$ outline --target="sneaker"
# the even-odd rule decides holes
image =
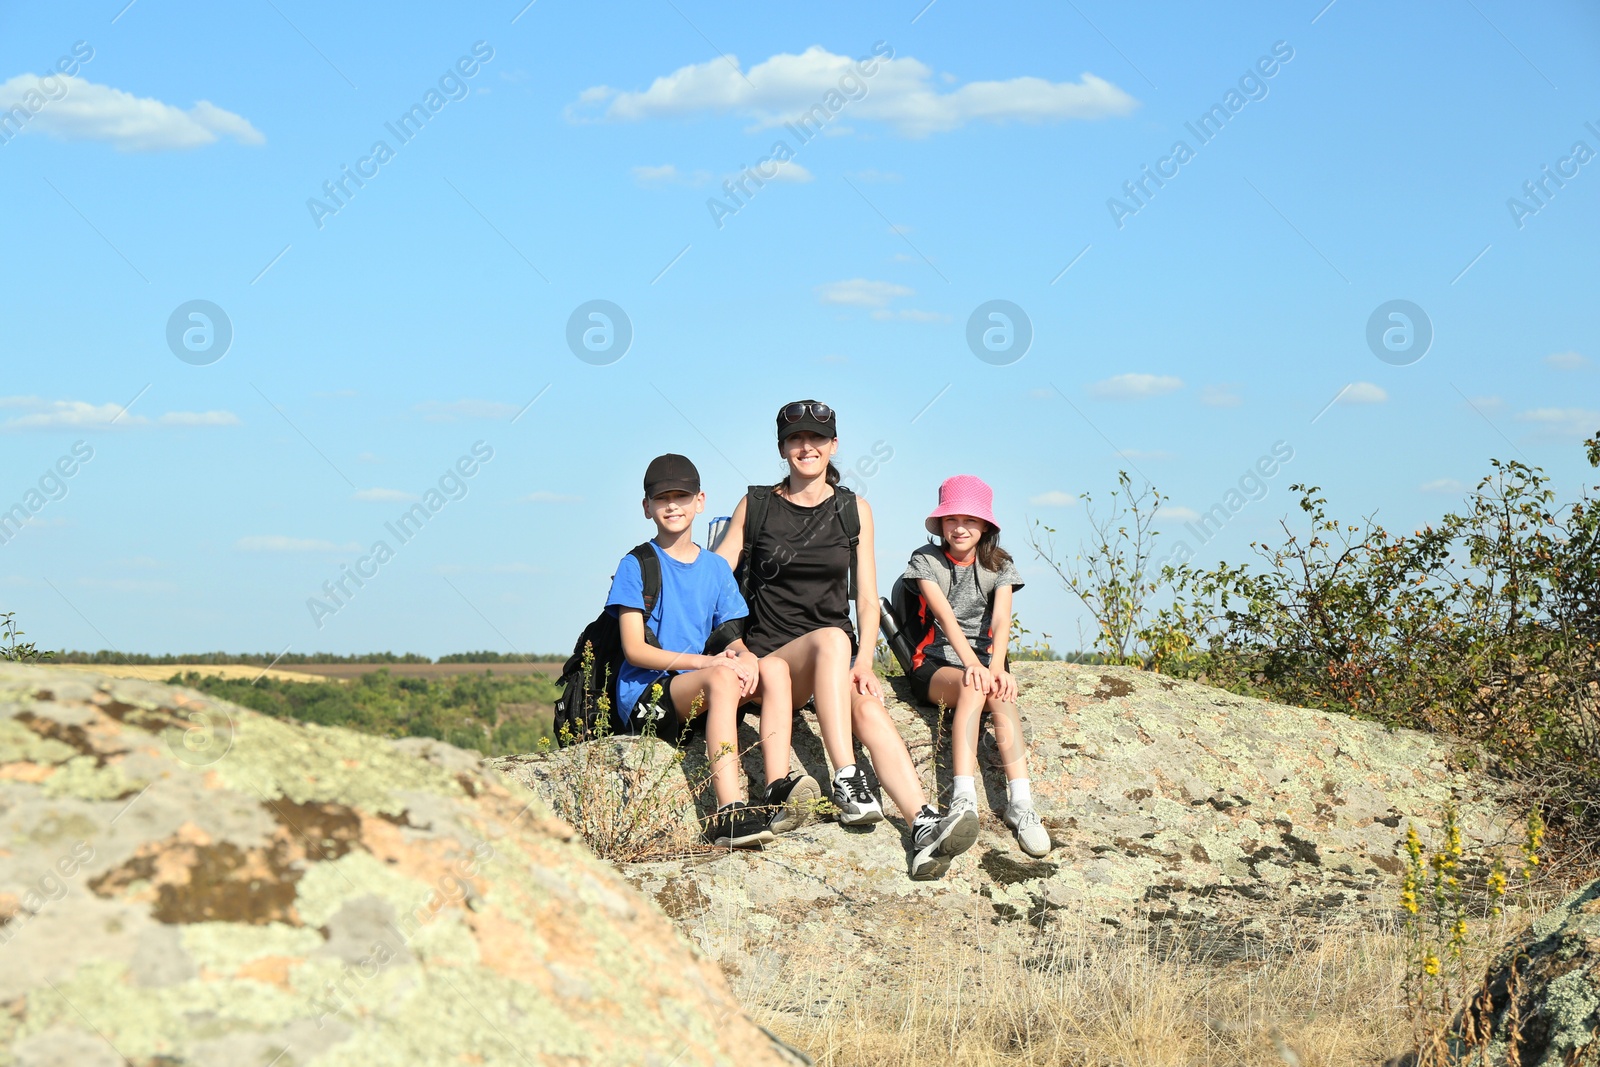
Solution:
[[[1021,849],[1030,856],[1043,857],[1051,850],[1052,842],[1048,832],[1043,826],[1039,816],[1031,804],[1020,805],[1009,802],[1002,818],[1006,824],[1014,830]]]
[[[913,822],[913,842],[915,849],[911,867],[911,878],[919,880],[937,879],[946,873],[954,857],[970,848],[978,838],[979,824],[975,803],[970,798],[956,797],[943,817],[926,805]]]
[[[706,840],[719,847],[736,848],[758,847],[773,841],[773,835],[768,826],[768,819],[762,814],[752,811],[744,801],[736,801],[719,808],[705,831]]]
[[[821,794],[818,784],[814,778],[800,770],[770,784],[766,793],[766,805],[771,817],[769,828],[773,834],[785,833],[799,828],[808,821]]]
[[[842,780],[837,778],[833,781],[830,800],[838,810],[837,821],[844,825],[868,825],[881,821],[884,817],[881,805],[872,792],[864,772],[858,767]]]

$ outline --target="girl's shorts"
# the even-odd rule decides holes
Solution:
[[[947,667],[960,672],[963,668],[941,662],[930,657],[925,659],[922,664],[913,670],[908,679],[915,701],[924,704],[933,704],[929,691],[932,680],[940,668]],[[980,657],[985,666],[989,666],[987,657]]]

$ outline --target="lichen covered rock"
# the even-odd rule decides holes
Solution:
[[[1035,800],[1056,847],[1044,860],[1025,856],[999,818],[1007,793],[989,733],[980,745],[982,836],[940,882],[914,883],[906,875],[909,834],[900,820],[862,831],[816,822],[761,851],[629,865],[627,874],[730,970],[763,981],[780,973],[783,960],[806,945],[848,954],[854,971],[891,970],[911,927],[929,924],[954,944],[990,945],[1008,929],[1021,933],[1042,924],[1150,936],[1218,960],[1251,953],[1253,945],[1335,921],[1393,916],[1403,861],[1402,845],[1408,823],[1430,838],[1448,801],[1455,799],[1467,848],[1516,838],[1515,816],[1504,810],[1485,776],[1462,770],[1447,740],[1336,715],[1238,697],[1203,685],[1127,669],[1056,663],[1019,663],[1016,667]],[[950,795],[949,743],[935,710],[912,706],[902,680],[895,679],[888,707],[930,791]],[[540,790],[555,790],[576,754],[563,752],[491,761]],[[796,718],[797,764],[824,782],[829,771],[810,715]],[[703,756],[692,751],[681,767],[691,781],[704,770]],[[761,786],[759,753],[749,752],[744,767]],[[740,734],[743,746],[755,743],[752,719]]]
[[[341,730],[286,723],[175,687],[44,668],[0,666],[0,1065],[353,1065],[588,1063],[731,1064],[792,1062],[740,1010],[718,968],[692,951],[655,906],[591,853],[526,789],[482,768],[475,754],[425,740],[388,741]]]
[[[1600,1063],[1600,937],[1600,881],[1594,881],[1567,897],[1504,948],[1492,963],[1482,990],[1454,1026],[1455,1045],[1476,1050],[1489,1045],[1489,1063],[1517,1062],[1523,1067],[1597,1067]],[[1508,1056],[1514,1044],[1516,1058]]]

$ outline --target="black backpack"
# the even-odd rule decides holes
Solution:
[[[935,640],[937,623],[930,607],[918,588],[916,580],[911,577],[909,563],[906,571],[893,583],[889,596],[881,599],[886,642],[906,675],[912,674],[922,657],[923,651]],[[915,549],[913,556],[926,555],[935,559],[934,576],[941,591],[948,599],[954,579],[954,566],[945,554],[941,545],[927,544]],[[997,575],[974,561],[979,592],[987,602],[992,602]]]
[[[617,701],[617,676],[624,661],[619,620],[609,612],[604,610],[582,630],[556,684],[562,691],[555,704],[553,724],[557,746],[573,745],[591,739],[599,733],[618,733],[624,729]],[[660,561],[650,542],[644,542],[628,552],[638,561],[642,581],[643,615],[648,621],[659,599],[662,587]],[[726,621],[711,633],[703,653],[710,655],[720,654],[731,642],[742,635],[744,618]],[[660,647],[657,636],[646,621],[645,638],[649,645]],[[602,701],[606,710],[601,730]]]
[[[743,552],[736,575],[742,595],[749,605],[755,588],[750,566],[756,541],[763,527],[775,486],[771,485],[752,485],[747,488]],[[857,598],[857,549],[860,541],[861,525],[857,494],[843,485],[836,485],[833,505],[843,525],[849,544],[849,558],[847,588],[847,599],[852,602]]]

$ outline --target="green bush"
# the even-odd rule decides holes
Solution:
[[[1090,515],[1093,537],[1072,563],[1058,558],[1047,528],[1033,547],[1088,608],[1099,629],[1093,648],[1107,661],[1190,677],[1240,693],[1463,737],[1483,745],[1496,766],[1532,786],[1553,819],[1600,845],[1600,817],[1591,800],[1600,781],[1600,502],[1587,490],[1561,505],[1541,469],[1513,461],[1497,461],[1457,510],[1410,534],[1393,534],[1369,516],[1356,523],[1331,518],[1316,486],[1294,485],[1304,526],[1282,520],[1282,539],[1252,545],[1254,560],[1199,570],[1185,563],[1157,568],[1149,514],[1161,499],[1153,488],[1134,495],[1124,473],[1109,516]],[[1599,434],[1585,444],[1590,465],[1600,467]]]
[[[381,669],[350,682],[333,682],[227,679],[187,672],[169,680],[276,717],[347,728],[387,737],[427,736],[492,756],[539,751],[540,739],[553,736],[552,707],[558,693],[554,680],[542,675],[462,675],[436,679],[396,677]],[[503,714],[507,705],[535,705],[532,714]]]

